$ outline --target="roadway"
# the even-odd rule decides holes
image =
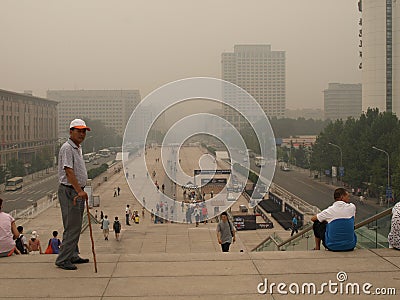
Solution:
[[[286,172],[276,168],[273,182],[294,194],[310,204],[316,206],[322,210],[332,204],[333,200],[333,192],[336,187],[332,185],[329,185],[322,181],[311,178],[308,171],[301,169]],[[5,202],[3,204],[3,210],[6,212],[16,209],[23,209],[29,206],[33,203],[49,194],[57,191],[58,183],[57,174],[53,171],[52,173],[36,178],[31,182],[25,183],[23,189],[15,192],[4,192],[0,195]],[[382,210],[386,207],[379,207],[374,199],[367,200],[365,205],[361,205],[357,202],[355,196],[351,199],[356,203],[357,209],[356,221],[357,222],[375,214]],[[98,159],[99,165],[93,165],[93,162],[86,164],[88,170],[114,159],[115,155],[110,157]],[[251,165],[253,170],[257,171],[260,169],[254,166],[253,160],[251,160]],[[239,162],[243,155],[238,157]]]
[[[0,194],[0,197],[4,200],[3,205],[3,211],[9,212],[15,209],[20,210],[24,209],[30,206],[37,201],[46,196],[50,193],[55,193],[58,188],[58,178],[56,170],[52,170],[48,173],[44,172],[39,172],[33,175],[28,175],[24,177],[24,181],[23,188],[19,190],[15,191],[5,191]],[[86,163],[87,170],[98,167],[102,164],[115,159],[115,154],[107,158],[101,158],[97,159],[99,165],[94,165],[93,162],[89,163]]]
[[[334,201],[333,196],[334,189],[338,187],[327,183],[323,180],[311,178],[308,170],[301,169],[297,169],[289,171],[283,171],[277,166],[273,180],[274,183],[289,191],[302,199],[308,203],[316,206],[322,210],[331,205]],[[361,221],[385,209],[385,207],[381,207],[376,204],[376,199],[370,199],[365,201],[366,203],[362,205],[357,202],[357,197],[352,196],[351,199],[357,208],[356,218],[356,222]]]

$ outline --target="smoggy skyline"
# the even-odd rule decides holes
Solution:
[[[19,92],[32,89],[34,95],[46,97],[46,90],[63,89],[139,89],[143,98],[153,90],[166,83],[183,78],[198,76],[221,78],[221,52],[232,52],[235,44],[270,44],[273,50],[286,50],[286,108],[323,108],[323,90],[327,88],[329,82],[361,83],[361,71],[357,68],[360,61],[358,54],[358,20],[360,16],[356,0],[303,0],[293,1],[271,0],[253,0],[245,1],[213,0],[193,1],[187,0],[107,1],[99,0],[77,1],[2,1],[1,7],[4,13],[0,21],[0,34],[2,42],[2,53],[0,60],[2,72],[1,89]]]

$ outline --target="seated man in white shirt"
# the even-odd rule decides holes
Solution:
[[[350,203],[350,195],[346,190],[342,188],[335,189],[334,196],[335,202],[329,207],[311,218],[314,223],[313,227],[314,231],[316,245],[315,250],[320,250],[320,245],[321,241],[328,250],[335,251],[349,251],[353,250],[357,242],[357,238],[354,231],[354,221],[356,209],[355,205]]]

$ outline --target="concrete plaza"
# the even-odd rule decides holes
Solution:
[[[396,294],[400,293],[400,251],[390,249],[368,250],[356,250],[352,252],[336,253],[327,251],[249,252],[253,247],[274,231],[284,234],[283,230],[276,225],[274,229],[238,232],[236,243],[232,245],[230,253],[222,253],[216,239],[216,223],[200,224],[199,228],[192,224],[179,224],[175,223],[153,224],[147,211],[139,224],[125,225],[125,205],[130,204],[132,209],[141,212],[141,206],[133,196],[126,182],[124,172],[114,173],[111,169],[106,182],[96,183],[94,194],[101,196],[100,206],[90,210],[94,216],[96,208],[98,217],[101,210],[112,220],[118,215],[122,225],[121,241],[116,241],[111,231],[109,241],[105,241],[99,224],[92,225],[99,273],[94,273],[91,245],[88,228],[82,235],[80,242],[81,256],[90,258],[90,264],[79,265],[76,271],[61,270],[54,265],[55,255],[37,255],[15,256],[0,259],[0,274],[2,285],[0,292],[0,299],[143,299],[307,299],[314,297],[321,299],[395,299],[396,295],[367,295],[360,289],[360,295],[345,294],[339,290],[335,296],[325,287],[323,293],[317,296],[310,296],[307,292],[296,295],[289,292],[288,285],[300,286],[304,283],[313,283],[319,290],[321,284],[330,282],[341,283],[337,277],[339,272],[348,277],[342,284],[351,283],[358,284],[361,288],[364,283],[371,283],[370,293],[375,292],[377,288],[396,288]],[[51,207],[33,219],[25,221],[23,225],[28,237],[31,230],[37,230],[44,249],[53,230],[58,230],[62,237],[62,228],[60,207]],[[274,293],[259,294],[256,287],[266,279],[269,284],[285,283],[288,295],[280,294],[275,285]],[[121,195],[113,198],[114,188],[118,185],[121,189]]]

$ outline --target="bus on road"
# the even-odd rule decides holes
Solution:
[[[5,191],[16,191],[18,189],[22,188],[23,182],[23,177],[13,177],[15,178],[8,179],[6,182],[5,187]]]
[[[256,157],[255,158],[255,165],[258,167],[265,166],[266,162],[264,157],[260,156]]]
[[[101,157],[109,157],[111,155],[111,151],[108,149],[101,149],[103,150],[99,150],[98,152]]]
[[[96,153],[94,152],[90,153],[87,153],[83,155],[83,156],[85,163],[90,163],[95,157]]]

